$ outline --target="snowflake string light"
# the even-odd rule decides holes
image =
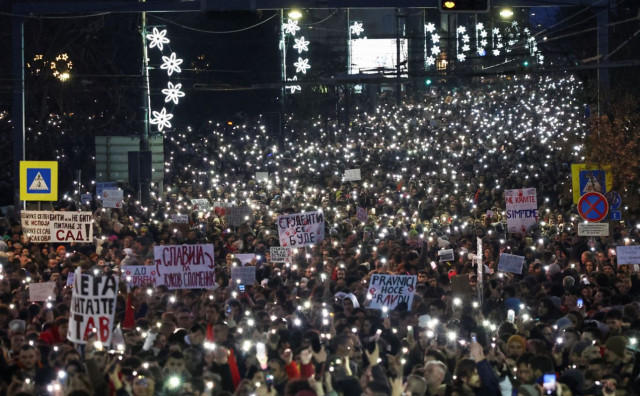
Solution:
[[[308,46],[310,42],[305,40],[304,36],[300,36],[302,37],[299,39],[295,39],[295,45],[293,45],[293,48],[298,50],[299,53],[302,53],[304,51],[308,51]]]
[[[457,55],[457,59],[461,62],[464,62],[466,58],[466,55],[464,53],[460,53]]]
[[[469,42],[470,38],[468,34],[466,34],[466,27],[462,26],[457,27],[456,48],[456,52],[457,58],[461,63],[466,59],[466,55],[463,53],[470,50]]]
[[[293,94],[297,91],[301,91],[301,86],[297,85],[288,85],[290,86],[285,86],[286,89],[289,89],[291,94]],[[297,76],[292,77],[294,78],[288,79],[288,81],[297,81]]]
[[[426,62],[427,66],[433,66],[435,63],[435,57],[431,56],[430,56],[426,58]]]
[[[355,36],[360,36],[360,34],[364,32],[363,23],[359,23],[356,21],[354,21],[352,25],[350,27],[351,33],[357,35]]]
[[[161,91],[165,96],[165,103],[172,101],[177,105],[179,101],[179,98],[184,97],[185,93],[181,91],[181,84],[179,83],[174,85],[172,82],[168,82],[168,88],[164,89]]]
[[[433,33],[436,29],[435,24],[430,22],[426,24],[425,29],[428,33]]]
[[[457,28],[457,32],[460,34],[464,34],[466,31],[466,27],[462,26],[460,26]]]
[[[432,54],[434,55],[438,55],[441,51],[439,46],[433,46],[431,50]]]
[[[287,23],[283,23],[283,29],[285,34],[290,34],[294,36],[295,36],[296,32],[300,30],[301,29],[298,25],[298,21],[294,20],[288,19]]]
[[[180,65],[183,63],[183,60],[178,58],[175,52],[171,52],[173,53],[168,57],[166,56],[162,56],[163,64],[161,65],[161,69],[167,70],[168,75],[170,76],[174,73],[180,73],[181,71]]]
[[[151,33],[146,35],[146,37],[149,41],[149,48],[157,47],[161,52],[163,49],[163,45],[169,43],[170,41],[166,36],[167,32],[168,31],[164,30],[159,31],[155,26]]]
[[[431,39],[434,44],[436,44],[440,41],[440,37],[439,34],[435,33],[437,34],[432,34]]]
[[[310,68],[311,67],[308,63],[310,59],[303,59],[299,57],[297,62],[293,63],[296,68],[296,73],[303,72],[301,73],[306,74],[306,70]]]
[[[167,112],[164,106],[160,112],[156,111],[152,111],[153,117],[149,122],[154,125],[158,125],[158,130],[161,131],[165,128],[170,129],[172,126],[170,121],[173,117],[173,114]]]

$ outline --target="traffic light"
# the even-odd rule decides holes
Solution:
[[[490,0],[438,0],[439,4],[439,8],[441,12],[448,13],[485,13],[489,11],[490,5]]]

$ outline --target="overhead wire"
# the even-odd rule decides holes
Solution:
[[[253,29],[265,23],[279,15],[277,13],[260,22],[250,26],[244,28],[226,31],[215,31],[200,29],[185,25],[171,20],[166,18],[160,17],[152,14],[148,17],[151,17],[160,20],[173,25],[189,30],[207,34],[230,34],[237,33]]]

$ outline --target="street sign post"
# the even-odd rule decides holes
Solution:
[[[58,201],[58,161],[20,161],[20,200],[27,201]]]

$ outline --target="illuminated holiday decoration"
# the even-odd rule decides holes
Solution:
[[[159,132],[166,128],[168,129],[172,127],[170,120],[173,118],[173,114],[167,113],[166,108],[163,107],[160,112],[156,111],[152,111],[153,116],[149,123],[154,125],[158,125]]]
[[[311,67],[308,63],[310,59],[303,59],[299,57],[297,62],[293,63],[296,68],[296,73],[303,72],[301,73],[306,74],[306,70],[310,68]]]
[[[173,73],[180,73],[181,71],[180,65],[183,63],[183,59],[177,58],[176,52],[172,52],[170,56],[162,56],[163,64],[161,65],[161,69],[166,70],[170,77]]]
[[[438,33],[436,33],[436,27],[434,23],[429,22],[425,26],[425,31],[428,33],[425,38],[426,40],[425,48],[426,54],[426,61],[425,63],[427,67],[436,65],[436,57],[440,54],[440,37]]]
[[[470,38],[468,34],[466,34],[466,27],[462,26],[457,27],[456,50],[456,57],[460,62],[464,62],[466,59],[466,52],[470,51],[470,47],[469,44]]]
[[[160,31],[154,26],[152,33],[146,36],[149,41],[149,49],[156,47],[161,51],[163,50],[163,45],[168,43],[171,41],[166,37],[167,31],[165,30]]]
[[[359,36],[364,32],[363,23],[359,23],[356,21],[354,21],[352,25],[350,27],[351,34],[353,34],[357,36]]]
[[[291,94],[295,93],[297,91],[301,91],[301,86],[299,85],[290,85],[286,86],[286,89],[289,89]],[[297,81],[297,76],[292,77],[294,78],[288,79],[288,81]]]
[[[499,56],[504,46],[502,42],[502,34],[501,34],[499,29],[497,28],[493,28],[492,31],[492,52],[494,56]]]
[[[293,45],[293,48],[298,50],[298,53],[302,53],[304,51],[308,51],[308,49],[309,41],[304,40],[306,39],[302,35],[300,39],[295,39],[295,45]]]
[[[185,96],[185,93],[181,91],[182,84],[179,83],[174,85],[172,82],[168,82],[168,88],[164,89],[161,91],[165,96],[165,102],[173,101],[177,105],[180,98]]]
[[[476,26],[476,52],[478,56],[485,56],[486,52],[485,48],[488,44],[487,37],[488,34],[484,27],[484,23],[477,23]]]
[[[288,19],[287,23],[283,23],[283,30],[285,34],[290,34],[294,36],[295,36],[296,32],[300,30],[301,29],[298,25],[298,21],[294,20]]]

